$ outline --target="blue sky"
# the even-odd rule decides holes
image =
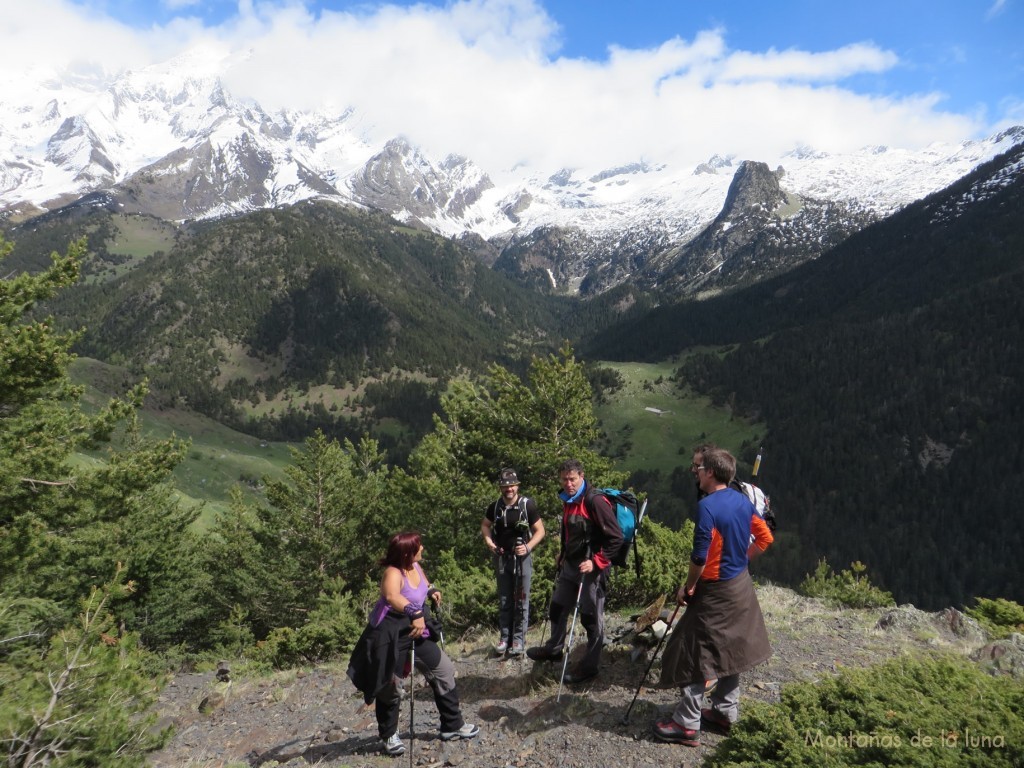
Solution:
[[[345,1],[35,0],[8,9],[0,22],[0,43],[19,60],[43,56],[55,67],[109,71],[147,66],[201,44],[236,56],[224,84],[234,96],[253,99],[270,108],[355,108],[380,133],[403,133],[438,151],[460,151],[497,166],[521,163],[579,165],[584,157],[600,155],[603,162],[705,158],[714,152],[767,156],[801,144],[838,152],[869,144],[916,148],[932,142],[979,138],[1024,120],[1024,0],[861,0],[855,3],[801,0],[461,0],[455,2],[387,3]]]
[[[989,120],[998,120],[1004,108],[1000,103],[1024,99],[1024,0],[860,0],[852,4],[822,0],[780,0],[773,2],[742,0],[551,0],[539,3],[559,27],[554,36],[558,43],[549,56],[605,60],[611,45],[631,49],[653,48],[673,37],[691,38],[701,30],[723,28],[730,48],[754,51],[798,49],[810,52],[828,51],[854,43],[869,42],[895,53],[900,62],[882,73],[850,77],[845,86],[867,93],[900,94],[939,91],[945,96],[944,107],[959,111],[986,110]],[[209,25],[224,24],[252,3],[202,0],[112,0],[80,3],[138,28],[167,23],[174,17],[195,16]],[[446,7],[448,2],[350,2],[346,0],[321,0],[303,4],[315,14],[327,10],[368,14],[381,5]]]

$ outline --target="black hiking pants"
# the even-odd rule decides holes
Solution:
[[[464,724],[456,685],[454,664],[432,638],[415,639],[415,666],[425,677],[434,694],[434,700],[440,716],[440,731],[445,732],[458,731]],[[385,740],[398,731],[401,706],[401,699],[395,679],[377,694],[375,707],[380,737]]]

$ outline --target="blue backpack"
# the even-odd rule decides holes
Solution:
[[[602,495],[610,500],[615,509],[617,520],[623,536],[623,544],[612,560],[612,565],[622,567],[626,565],[629,552],[633,547],[635,541],[637,529],[642,519],[646,501],[641,509],[636,495],[631,491],[612,488],[594,488],[589,493]],[[639,578],[640,566],[639,552],[637,553],[636,562],[637,573]]]

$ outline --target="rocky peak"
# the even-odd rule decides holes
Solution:
[[[440,159],[400,138],[382,144],[367,131],[375,116],[341,112],[265,111],[258,104],[238,102],[222,85],[223,53],[211,47],[104,82],[46,82],[24,104],[0,102],[0,212],[52,208],[91,192],[110,190],[133,209],[174,220],[212,217],[319,197],[381,209],[407,223],[453,237],[473,232],[498,249],[509,247],[549,270],[537,283],[602,291],[645,270],[658,285],[657,265],[675,266],[705,247],[704,267],[727,264],[736,247],[761,239],[771,253],[801,227],[805,246],[799,258],[811,258],[864,220],[847,216],[847,209],[880,217],[955,181],[979,163],[1024,140],[1024,129],[1017,126],[987,140],[908,153],[870,149],[844,156],[829,156],[803,146],[785,156],[786,178],[763,162],[739,162],[733,154],[715,154],[694,169],[652,159],[606,168],[518,167],[501,172],[500,189],[473,161],[455,153]],[[541,244],[557,249],[542,255]]]
[[[681,247],[672,249],[651,260],[645,271],[650,283],[670,288],[682,294],[695,294],[713,292],[763,279],[815,258],[876,218],[873,214],[841,203],[804,198],[783,190],[778,183],[785,173],[782,167],[772,172],[765,162],[744,161],[737,168],[721,211],[699,235]]]
[[[452,154],[436,166],[403,138],[388,140],[382,151],[373,156],[351,180],[349,187],[354,198],[386,211],[408,222],[425,224],[440,219],[461,217],[468,206],[477,201],[482,193],[493,186],[489,178],[463,157]]]
[[[732,167],[732,157],[724,157],[716,153],[707,161],[698,165],[694,170],[694,175],[707,174],[717,174],[719,170]]]
[[[768,212],[773,212],[786,202],[786,196],[779,184],[779,176],[771,171],[765,162],[743,161],[736,170],[725,201],[720,217],[733,216],[758,209]]]
[[[50,138],[47,144],[46,159],[56,165],[74,165],[78,170],[76,181],[100,182],[112,180],[116,169],[102,141],[83,116],[67,117],[58,129]]]

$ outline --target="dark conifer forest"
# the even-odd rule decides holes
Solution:
[[[947,189],[854,236],[821,259],[761,285],[716,300],[665,307],[598,337],[585,350],[618,359],[662,359],[695,344],[725,345],[726,353],[691,356],[679,371],[681,382],[767,425],[768,473],[762,477],[782,520],[775,555],[758,565],[762,572],[792,584],[823,558],[839,568],[859,559],[869,564],[872,580],[895,593],[897,599],[932,608],[969,603],[972,596],[998,595],[1020,601],[1024,596],[1019,500],[1024,497],[1024,348],[1021,317],[1024,298],[1024,179],[991,177],[1008,159],[1003,157]]]

